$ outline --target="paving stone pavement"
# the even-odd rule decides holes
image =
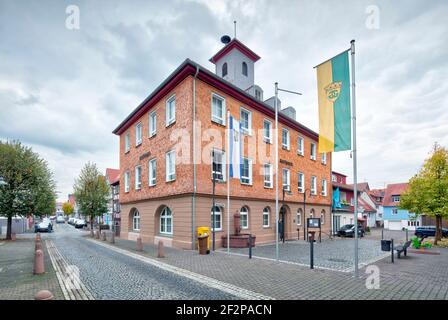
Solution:
[[[218,252],[202,256],[195,251],[166,248],[166,258],[162,259],[163,262],[220,280],[252,291],[279,299],[361,299],[385,300],[394,299],[448,299],[448,249],[440,249],[440,255],[409,254],[401,259],[395,259],[395,264],[391,263],[389,256],[374,263],[378,268],[380,273],[379,289],[367,289],[366,284],[368,275],[365,267],[360,269],[360,278],[354,278],[352,274],[319,269],[312,270],[296,265],[267,260],[255,259]],[[135,252],[135,242],[116,238],[116,246]],[[155,258],[157,253],[155,246],[145,243],[143,255]]]
[[[56,300],[65,299],[60,288],[45,245],[43,243],[44,254],[45,274],[41,275],[33,275],[34,261],[34,250],[35,246],[34,237],[27,239],[19,239],[15,241],[0,241],[0,300],[34,300],[34,295],[41,290],[48,290],[52,292]]]

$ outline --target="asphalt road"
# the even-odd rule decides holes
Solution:
[[[84,232],[66,224],[58,224],[53,233],[41,235],[43,239],[51,239],[68,264],[75,266],[79,269],[79,278],[95,299],[168,299],[172,300],[185,299],[236,299],[236,297],[225,292],[205,286],[198,282],[148,264],[96,244],[83,237]]]

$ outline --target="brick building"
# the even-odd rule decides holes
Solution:
[[[121,237],[136,239],[139,234],[145,242],[163,240],[165,245],[190,249],[194,247],[196,230],[200,226],[211,226],[212,204],[212,168],[217,176],[216,191],[216,236],[217,246],[221,246],[221,237],[227,233],[226,130],[228,126],[227,111],[241,122],[243,137],[241,180],[230,178],[230,227],[233,234],[233,214],[241,213],[241,225],[243,232],[255,234],[257,244],[275,241],[276,228],[275,211],[274,139],[275,114],[273,108],[274,98],[263,100],[263,90],[254,83],[254,64],[261,58],[238,40],[234,39],[209,60],[216,65],[215,73],[187,59],[133,111],[113,132],[120,137],[120,179]],[[312,216],[322,218],[322,231],[329,234],[331,207],[331,154],[317,154],[318,134],[296,121],[294,108],[288,107],[279,112],[278,144],[279,148],[279,208],[283,203],[281,185],[285,187],[284,207],[286,239],[297,239],[297,229],[303,230],[305,218]],[[306,195],[306,213],[303,212],[305,191]]]

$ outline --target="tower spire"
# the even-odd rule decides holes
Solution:
[[[236,26],[237,22],[238,21],[234,20],[234,37],[236,40]]]

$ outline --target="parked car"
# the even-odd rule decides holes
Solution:
[[[35,232],[52,232],[53,230],[53,226],[50,219],[43,219],[42,222],[38,223],[35,224]]]
[[[87,226],[87,222],[83,219],[76,219],[75,226],[75,228],[82,228],[86,226]]]
[[[338,236],[343,237],[353,237],[355,233],[355,228],[354,224],[349,224],[342,226],[338,231]],[[363,237],[365,233],[365,231],[360,224],[359,226],[358,224],[358,235],[359,237]]]
[[[64,216],[61,215],[56,218],[56,223],[65,223],[65,219]]]
[[[434,226],[424,226],[420,227],[417,227],[415,231],[415,235],[418,237],[422,237],[425,236],[430,237],[434,237],[436,232],[436,227]],[[442,228],[442,236],[444,237],[448,237],[448,229],[446,228]]]
[[[74,222],[75,218],[71,217],[73,218],[69,218],[68,223],[68,224],[73,225],[74,225]]]

